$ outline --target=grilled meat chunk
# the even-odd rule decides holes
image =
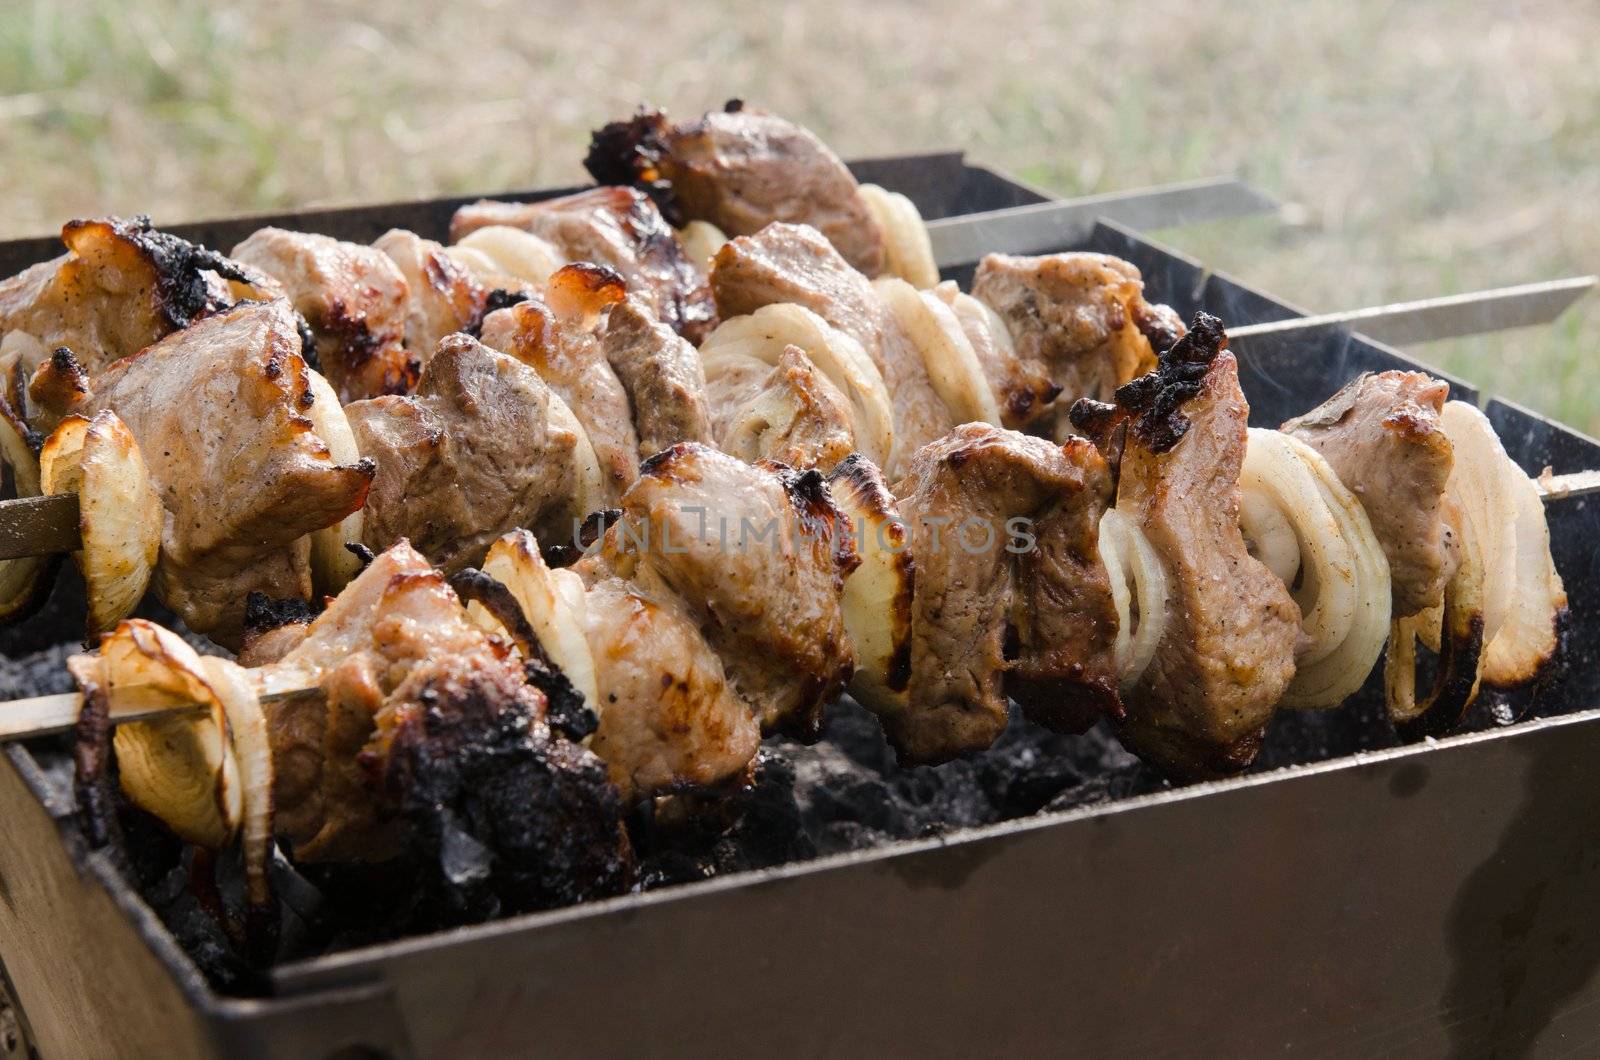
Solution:
[[[611,778],[629,801],[640,797],[711,786],[741,774],[751,762],[760,744],[760,725],[750,707],[731,690],[722,661],[701,632],[697,615],[673,591],[658,583],[647,587],[615,576],[599,565],[579,566],[594,579],[585,596],[586,635],[595,663],[600,698],[598,727],[590,748],[606,762]]]
[[[1420,372],[1389,371],[1363,374],[1317,408],[1283,424],[1281,429],[1319,451],[1342,482],[1360,499],[1390,566],[1394,617],[1402,618],[1439,605],[1451,570],[1450,531],[1443,517],[1442,500],[1453,463],[1453,446],[1441,427],[1440,416],[1448,396],[1448,384]]]
[[[306,415],[313,403],[295,315],[282,301],[249,303],[202,320],[102,372],[88,406],[92,413],[111,408],[134,434],[165,509],[160,558],[154,582],[159,597],[193,629],[237,647],[247,595],[257,590],[276,600],[311,596],[308,533],[332,525],[363,505],[373,474],[372,465],[337,466]]]
[[[974,351],[1001,410],[1003,427],[1022,429],[1037,420],[1060,393],[1060,387],[1052,381],[1042,362],[1021,359],[1005,324],[995,312],[970,295],[962,293],[953,281],[946,281],[933,288],[933,294],[950,306]]]
[[[110,364],[244,298],[269,298],[275,293],[272,283],[259,273],[207,249],[154,229],[145,216],[126,220],[114,218],[69,221],[60,234],[69,252],[0,282],[0,339],[14,331],[30,334],[46,356],[64,346],[92,377]]]
[[[909,696],[903,711],[881,715],[885,729],[906,762],[936,762],[991,745],[1007,724],[1006,690],[1010,690],[1038,721],[1075,732],[1118,709],[1113,651],[1117,624],[1110,583],[1097,549],[1098,520],[1110,502],[1111,482],[1105,460],[1084,440],[1058,444],[983,424],[967,424],[914,454],[909,475],[895,487],[917,568],[912,610]]]
[[[641,459],[681,442],[709,443],[712,439],[702,366],[696,350],[684,339],[654,318],[646,304],[634,296],[612,305],[602,318],[597,334],[601,350],[628,396]]]
[[[442,245],[405,230],[392,229],[373,244],[397,265],[406,282],[408,304],[405,324],[404,343],[413,355],[425,359],[445,336],[458,331],[468,331],[477,326],[483,316],[490,291],[446,253]]]
[[[798,346],[790,345],[782,353],[776,367],[753,358],[743,358],[739,363],[723,365],[707,390],[713,404],[717,447],[746,462],[769,460],[800,468],[831,468],[856,449],[847,399]]]
[[[541,301],[528,300],[489,314],[482,326],[483,345],[507,354],[533,369],[544,383],[570,407],[592,445],[606,485],[605,503],[612,504],[637,476],[641,451],[627,394],[594,334],[578,321],[561,319]]]
[[[1247,437],[1248,406],[1238,385],[1236,364],[1220,320],[1200,312],[1186,337],[1161,355],[1158,369],[1117,390],[1113,415],[1124,421],[1110,431],[1123,436],[1116,508],[1141,529],[1167,567],[1171,596],[1165,628],[1151,664],[1126,696],[1126,713],[1118,729],[1122,741],[1147,761],[1181,777],[1208,777],[1236,773],[1253,761],[1274,708],[1294,674],[1300,613],[1284,584],[1248,552],[1239,525],[1239,478]],[[1078,412],[1079,426],[1088,427],[1089,418]]]
[[[1006,325],[1022,363],[1039,365],[1062,396],[1042,409],[1035,422],[1059,438],[1072,433],[1067,415],[1072,402],[1080,398],[1108,402],[1116,388],[1154,369],[1157,354],[1182,336],[1182,323],[1169,308],[1144,301],[1141,275],[1132,264],[1112,256],[1090,253],[1064,253],[1035,257],[989,254],[979,265],[973,282],[972,295],[993,309]]]
[[[809,130],[775,115],[731,101],[726,108],[689,121],[671,124],[662,111],[643,110],[630,120],[608,124],[593,135],[585,165],[600,184],[634,184],[653,196],[673,225],[704,219],[731,236],[752,235],[774,221],[804,223],[820,231],[849,263],[870,277],[883,272],[885,261],[884,237],[861,195],[856,180],[841,160]]]
[[[302,643],[261,674],[267,687],[317,687],[321,692],[276,704],[272,724],[279,828],[299,859],[388,861],[405,851],[424,874],[418,884],[439,894],[447,906],[443,919],[477,919],[500,912],[563,904],[625,889],[631,867],[617,794],[597,757],[552,733],[545,721],[546,701],[502,642],[490,638],[473,625],[455,595],[422,556],[403,542],[376,559],[307,630]]]
[[[376,551],[406,537],[443,569],[452,571],[481,560],[494,539],[517,526],[546,527],[556,537],[572,486],[574,435],[552,424],[549,416],[550,392],[535,370],[461,333],[443,339],[411,397],[386,396],[350,404],[345,410],[362,452],[377,462],[377,473],[367,505],[363,531],[365,542]]]
[[[632,188],[606,187],[533,203],[510,203],[485,200],[459,208],[451,221],[451,240],[457,241],[474,230],[493,225],[505,225],[529,231],[553,244],[568,261],[596,263],[616,271],[626,281],[629,291],[644,299],[657,317],[694,343],[700,340],[713,323],[713,313],[702,273],[686,256],[676,236],[649,198]]]
[[[813,738],[819,733],[823,707],[837,697],[853,671],[853,649],[844,628],[841,604],[844,579],[860,560],[818,471],[797,472],[780,465],[750,465],[707,447],[686,442],[645,461],[639,479],[623,498],[621,519],[608,530],[601,552],[580,562],[647,583],[654,577],[691,605],[710,645],[722,659],[728,681],[768,731],[782,730]]]
[[[894,424],[894,445],[885,470],[893,477],[901,473],[914,450],[946,433],[955,421],[931,384],[919,351],[882,303],[867,278],[851,267],[817,231],[804,225],[771,224],[756,235],[737,238],[725,245],[712,261],[711,284],[719,315],[725,318],[748,314],[772,303],[794,303],[811,310],[834,327],[858,341],[879,370],[890,395]]]
[[[419,372],[418,358],[404,347],[411,295],[403,272],[383,250],[317,235],[267,227],[255,232],[231,251],[237,260],[261,270],[276,280],[309,324],[316,338],[316,353],[321,370],[344,403],[379,395],[409,393]]]

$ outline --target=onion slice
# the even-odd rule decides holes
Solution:
[[[73,554],[85,582],[90,638],[107,631],[132,612],[146,593],[159,553],[163,510],[136,442],[125,424],[111,410],[103,410],[90,420],[78,415],[66,416],[42,446],[40,460],[41,489],[48,495],[76,492],[79,498],[81,549]]]
[[[241,812],[240,834],[248,903],[253,910],[266,910],[272,906],[272,893],[268,871],[274,841],[273,762],[267,719],[248,671],[228,659],[204,657],[200,661],[207,683],[226,716],[231,751],[238,770]]]
[[[1333,653],[1349,634],[1356,621],[1357,575],[1352,554],[1313,474],[1287,435],[1272,430],[1251,428],[1240,478],[1241,494],[1255,495],[1250,504],[1268,503],[1276,507],[1293,528],[1301,555],[1298,584],[1288,582],[1291,594],[1302,612],[1302,637],[1296,653],[1297,667],[1313,664]]]
[[[334,525],[317,530],[311,536],[311,558],[314,588],[322,596],[335,596],[362,570],[362,561],[347,545],[361,543],[364,525],[364,505]],[[315,433],[327,447],[334,464],[350,466],[362,460],[358,444],[341,404],[331,386],[321,374],[308,368],[306,374],[309,392],[313,400],[308,412]]]
[[[885,275],[897,276],[919,289],[931,288],[939,282],[939,271],[926,227],[916,206],[908,197],[873,184],[861,184],[859,190],[864,202],[883,234],[886,262]]]
[[[102,641],[101,654],[111,710],[210,705],[209,715],[188,714],[117,726],[113,740],[123,791],[135,805],[156,817],[184,840],[215,851],[225,848],[235,838],[242,818],[243,798],[238,765],[231,746],[226,712],[200,657],[186,642],[158,625],[141,619],[126,620]]]
[[[558,667],[597,715],[603,711],[595,663],[585,633],[585,591],[581,578],[571,570],[549,568],[542,559],[534,535],[520,528],[503,536],[491,546],[481,570],[509,589],[548,658]],[[468,604],[468,614],[482,627],[497,633],[499,624],[479,602]]]
[[[1512,688],[1533,680],[1554,655],[1558,645],[1558,621],[1567,604],[1563,583],[1554,566],[1543,502],[1535,482],[1508,456],[1487,417],[1473,405],[1453,400],[1445,405],[1441,421],[1455,451],[1455,461],[1448,487],[1465,513],[1481,543],[1485,569],[1495,573],[1486,586],[1484,633],[1486,644],[1482,680],[1493,687]]]
[[[931,293],[919,291],[902,279],[887,277],[874,281],[873,288],[918,352],[929,380],[938,396],[957,423],[983,422],[1001,426],[1001,415],[997,399],[976,353],[951,308]]]
[[[721,229],[707,221],[697,219],[689,221],[679,233],[679,240],[688,259],[703,269],[708,268],[710,261],[722,246],[728,242],[728,237]]]
[[[1355,578],[1355,610],[1352,625],[1336,648],[1318,660],[1300,663],[1281,701],[1285,707],[1307,709],[1330,708],[1338,705],[1360,689],[1378,661],[1389,633],[1392,605],[1390,567],[1364,508],[1320,454],[1295,438],[1280,434],[1316,481],[1326,511],[1332,516],[1342,542],[1347,546]]]
[[[12,397],[21,402],[20,362],[25,334],[13,331],[7,335],[0,358],[0,459],[10,470],[16,496],[22,498],[40,495],[39,459],[36,450],[38,436],[30,431],[23,417],[23,410],[13,406]],[[36,557],[0,560],[0,622],[13,621],[28,612],[47,589],[54,566],[53,557]]]
[[[1113,603],[1120,617],[1116,656],[1121,690],[1127,691],[1137,682],[1153,660],[1167,623],[1171,594],[1167,571],[1158,553],[1139,527],[1117,510],[1111,508],[1102,515],[1099,531],[1099,549],[1112,577]]]
[[[531,232],[505,225],[492,225],[477,229],[463,237],[455,246],[476,252],[491,261],[498,272],[530,284],[539,289],[543,289],[553,274],[564,265],[564,259],[554,245]],[[463,256],[453,259],[464,264],[480,279],[492,282],[494,276],[483,276],[473,269],[476,256]],[[447,255],[454,248],[446,248]]]
[[[861,563],[846,579],[842,601],[843,618],[855,652],[856,669],[850,685],[851,694],[866,707],[882,715],[899,715],[910,709],[909,694],[914,567],[909,529],[901,518],[895,498],[884,483],[880,469],[858,454],[841,461],[828,476],[832,499],[848,522]]]
[[[707,377],[715,374],[719,357],[747,356],[776,367],[784,350],[792,344],[805,352],[817,369],[839,389],[850,405],[853,434],[861,451],[880,465],[893,445],[893,414],[888,391],[875,364],[856,340],[831,326],[814,313],[798,305],[782,303],[764,306],[754,313],[723,321],[704,341],[699,350]]]

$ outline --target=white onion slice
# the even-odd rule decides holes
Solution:
[[[1274,500],[1260,490],[1241,491],[1240,524],[1251,555],[1261,562],[1285,585],[1293,584],[1299,573],[1301,561],[1300,546],[1293,527]]]
[[[542,289],[552,276],[564,263],[562,256],[552,243],[524,230],[504,225],[492,225],[477,229],[462,238],[456,246],[476,251],[489,259],[500,272],[533,285]],[[472,257],[455,259],[471,268]],[[493,277],[480,277],[489,280]]]
[[[1454,450],[1454,461],[1446,489],[1447,496],[1452,496],[1476,536],[1486,576],[1483,606],[1484,643],[1492,643],[1510,612],[1515,586],[1511,573],[1517,570],[1516,506],[1508,488],[1503,466],[1509,462],[1491,424],[1479,409],[1460,400],[1445,403],[1440,422]]]
[[[313,581],[316,592],[325,596],[337,595],[361,570],[361,559],[345,546],[361,542],[364,525],[364,505],[334,525],[312,532],[311,539]],[[315,433],[327,447],[334,463],[345,467],[360,462],[361,456],[356,438],[335,392],[321,374],[308,368],[306,372],[308,388],[313,400],[308,415]]]
[[[1347,489],[1321,455],[1297,439],[1280,435],[1315,478],[1326,509],[1336,522],[1340,538],[1348,548],[1355,575],[1355,613],[1351,627],[1335,649],[1317,661],[1301,662],[1280,703],[1289,708],[1314,709],[1335,707],[1359,690],[1376,664],[1390,631],[1392,591],[1388,560],[1358,499]]]
[[[1472,405],[1454,400],[1446,404],[1441,421],[1456,455],[1447,490],[1464,512],[1480,542],[1487,579],[1484,606],[1484,652],[1482,680],[1503,689],[1533,680],[1557,649],[1559,613],[1567,606],[1564,588],[1550,553],[1549,533],[1542,499],[1535,483],[1509,458],[1486,416]]]
[[[598,691],[597,669],[585,633],[585,595],[581,578],[571,570],[552,570],[542,559],[534,535],[520,528],[501,537],[490,547],[482,571],[505,585],[517,602],[544,651],[598,716],[605,709]],[[467,607],[476,622],[498,624],[482,605],[475,602]]]
[[[883,234],[886,262],[885,275],[897,276],[920,289],[931,288],[939,282],[939,272],[926,227],[916,206],[908,197],[873,184],[862,184],[859,189],[863,200]]]
[[[874,281],[873,288],[919,354],[931,385],[957,423],[983,422],[1001,426],[1001,415],[998,402],[977,355],[951,308],[931,294],[919,291],[901,278],[885,277]]]
[[[206,656],[200,660],[207,681],[226,717],[232,756],[237,764],[241,797],[240,834],[249,905],[259,909],[269,906],[272,898],[268,870],[274,840],[273,761],[267,719],[248,671],[229,660]]]
[[[687,257],[702,269],[707,268],[710,261],[728,240],[726,234],[716,226],[705,220],[690,220],[679,233],[679,239]]]
[[[1139,527],[1114,508],[1102,515],[1099,537],[1102,558],[1113,552],[1123,587],[1120,595],[1113,582],[1113,602],[1117,609],[1120,623],[1117,656],[1121,689],[1126,690],[1134,685],[1152,662],[1166,627],[1170,603],[1170,586],[1166,569],[1158,553]],[[1122,646],[1124,629],[1128,635],[1124,656]]]
[[[1299,586],[1290,585],[1291,594],[1302,611],[1302,637],[1296,653],[1298,667],[1315,663],[1331,654],[1348,636],[1356,620],[1357,578],[1353,557],[1313,475],[1286,436],[1277,431],[1252,428],[1240,477],[1241,494],[1255,494],[1277,507],[1294,528],[1301,553]]]

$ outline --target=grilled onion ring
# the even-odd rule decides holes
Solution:
[[[336,595],[362,570],[363,562],[349,545],[361,543],[364,524],[364,505],[333,525],[311,533],[311,558],[314,587],[317,593],[326,596]],[[334,463],[341,466],[350,466],[359,463],[361,456],[356,438],[335,392],[321,374],[308,368],[306,374],[309,392],[313,400],[308,413],[315,433],[325,444]]]
[[[1151,663],[1165,630],[1170,604],[1170,588],[1166,569],[1159,555],[1140,529],[1115,509],[1109,509],[1102,516],[1099,529],[1099,550],[1111,578],[1113,602],[1118,614],[1119,627],[1115,656],[1121,689],[1126,691],[1136,683]]]
[[[226,718],[230,752],[237,766],[240,791],[240,832],[248,904],[255,910],[265,910],[273,904],[268,868],[274,841],[273,762],[267,719],[248,671],[229,660],[213,657],[199,659],[207,683]]]
[[[910,549],[909,529],[900,517],[896,500],[883,481],[881,470],[858,454],[841,461],[828,475],[831,497],[849,525],[861,563],[846,579],[842,604],[844,622],[855,651],[856,667],[849,690],[860,703],[879,714],[894,715],[910,710],[909,693],[914,562]]]
[[[581,578],[569,569],[552,570],[544,563],[533,534],[519,529],[504,535],[491,546],[481,570],[510,590],[548,658],[558,667],[597,715],[603,710],[595,664],[585,633],[585,593]],[[475,602],[468,605],[468,613],[482,626],[492,622],[499,625],[482,605]]]
[[[883,234],[886,262],[885,275],[897,276],[919,289],[931,288],[939,282],[939,272],[925,224],[915,204],[905,195],[890,191],[874,184],[862,184],[860,188],[861,197]]]
[[[92,420],[76,415],[67,416],[44,443],[40,458],[41,487],[45,494],[78,493],[82,548],[73,554],[85,582],[88,610],[88,631],[91,638],[110,629],[133,611],[146,592],[159,552],[163,511],[137,444],[127,427],[111,410],[100,411]]]
[[[529,232],[506,225],[492,225],[474,230],[445,251],[482,281],[493,282],[494,275],[483,275],[481,265],[475,255],[459,255],[454,253],[458,248],[473,251],[489,260],[497,273],[517,279],[542,290],[554,273],[564,265],[563,258],[551,243]]]
[[[40,477],[37,451],[38,436],[30,430],[24,419],[22,369],[23,354],[38,351],[38,341],[26,333],[12,331],[0,345],[0,459],[11,472],[15,494],[19,499],[40,495]],[[29,611],[47,589],[54,566],[53,558],[40,556],[0,560],[0,622],[15,620]]]
[[[1001,412],[993,389],[984,373],[981,362],[951,308],[931,293],[917,290],[904,280],[890,277],[873,281],[874,289],[919,354],[933,389],[957,423],[983,422],[1001,426]]]
[[[703,269],[708,268],[710,261],[721,247],[728,242],[728,237],[721,229],[707,221],[697,219],[689,221],[679,233],[679,239],[687,258]]]
[[[795,304],[767,304],[754,313],[724,321],[701,343],[700,355],[708,379],[717,371],[719,357],[747,356],[776,367],[784,350],[792,344],[804,351],[814,364],[849,400],[854,438],[863,453],[880,465],[893,445],[893,409],[881,374],[857,341],[832,327],[811,311]]]

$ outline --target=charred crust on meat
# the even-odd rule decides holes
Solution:
[[[284,626],[293,624],[308,623],[316,617],[317,612],[310,602],[299,598],[275,599],[260,591],[251,591],[246,597],[243,623],[244,637],[247,641]]]
[[[1183,337],[1185,332],[1180,318],[1164,305],[1154,305],[1137,298],[1133,311],[1133,323],[1158,355],[1176,345]]]
[[[542,692],[547,700],[546,722],[552,730],[575,742],[580,742],[598,730],[598,716],[596,712],[570,680],[553,662],[527,659],[524,665],[524,672],[528,683]]]
[[[305,317],[296,309],[293,313],[296,331],[300,339],[301,345],[301,356],[309,369],[318,372],[322,370],[317,348],[315,334]]]
[[[853,529],[833,500],[827,479],[820,470],[813,468],[799,470],[778,462],[762,461],[756,465],[772,472],[782,485],[797,516],[801,536],[809,540],[825,542],[830,546],[838,577],[845,578],[860,565],[861,558],[855,544]]]
[[[376,557],[372,549],[365,545],[358,542],[346,542],[344,548],[357,558],[360,563],[360,571],[364,571],[374,561]]]
[[[725,113],[737,113],[742,111],[746,105],[743,99],[735,97],[726,101],[723,108]]]
[[[1205,312],[1197,312],[1187,334],[1159,355],[1157,369],[1116,389],[1114,406],[1082,399],[1074,404],[1068,415],[1073,425],[1095,440],[1103,452],[1113,448],[1116,429],[1124,419],[1132,436],[1153,453],[1169,452],[1186,434],[1191,423],[1182,415],[1182,407],[1199,394],[1212,362],[1227,346],[1227,336],[1221,320]]]
[[[705,446],[695,442],[679,442],[641,461],[639,472],[640,477],[650,477],[668,481],[679,481],[678,468],[687,459],[709,451]]]
[[[494,288],[487,293],[482,310],[477,316],[463,331],[476,339],[481,339],[484,322],[491,313],[529,301],[529,295],[525,292]]]
[[[69,235],[94,225],[107,225],[115,236],[137,249],[151,265],[156,277],[159,311],[170,330],[184,329],[198,319],[224,308],[213,300],[213,292],[204,275],[207,270],[224,279],[256,287],[263,279],[240,264],[215,251],[154,228],[148,215],[137,215],[131,219],[75,220],[67,223],[62,230],[63,241],[70,243]]]
[[[625,892],[633,881],[633,856],[624,826],[620,795],[598,757],[540,725],[541,694],[524,683],[516,689],[482,670],[431,678],[416,699],[422,709],[394,734],[384,778],[410,828],[414,857],[444,923],[466,923],[504,914],[563,905]]]
[[[607,124],[592,133],[584,166],[598,184],[632,186],[647,194],[670,224],[681,227],[684,220],[663,164],[670,154],[666,139],[670,127],[665,112],[641,106],[632,118]]]

